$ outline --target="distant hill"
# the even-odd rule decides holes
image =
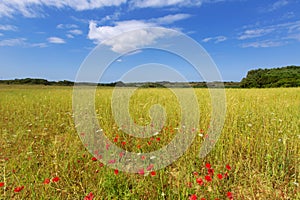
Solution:
[[[287,66],[287,67],[268,69],[262,69],[250,70],[247,75],[246,78],[243,78],[240,85],[241,88],[261,88],[282,87],[299,87],[300,85],[300,66]]]

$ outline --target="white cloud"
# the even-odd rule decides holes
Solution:
[[[18,28],[16,26],[10,25],[0,25],[0,30],[5,31],[17,31]]]
[[[133,7],[142,8],[155,7],[159,7],[176,6],[199,6],[202,4],[202,0],[135,0],[137,1],[132,1],[133,5]]]
[[[14,38],[16,39],[12,39],[0,40],[0,47],[7,46],[11,47],[16,46],[23,46],[27,43],[25,43],[26,39],[24,38]]]
[[[272,28],[263,28],[259,29],[246,30],[237,38],[240,40],[244,40],[246,39],[260,37],[266,35],[274,31],[274,29]]]
[[[279,0],[277,1],[271,5],[269,9],[267,10],[271,12],[279,9],[282,7],[287,6],[285,5],[289,4],[288,0]]]
[[[79,27],[75,24],[59,24],[55,27],[58,29],[75,29]]]
[[[140,48],[144,46],[152,44],[159,38],[165,37],[167,35],[167,31],[165,29],[145,30],[145,28],[156,26],[156,24],[148,22],[141,21],[135,20],[128,21],[116,22],[114,26],[107,26],[97,27],[97,25],[94,21],[90,21],[88,38],[92,40],[97,44],[103,42],[104,45],[110,46],[113,51],[120,53],[126,52],[130,49],[135,48]],[[132,30],[137,30],[128,34],[121,34],[130,31],[134,31]]]
[[[242,32],[238,38],[240,40],[251,40],[255,38],[262,41],[258,41],[250,42],[240,45],[243,47],[257,47],[255,48],[264,47],[270,47],[281,46],[289,43],[293,40],[295,40],[299,41],[300,29],[300,21],[292,21],[294,22],[282,23],[268,26],[262,27],[256,29],[246,30]]]
[[[73,39],[75,37],[71,34],[66,34],[67,37]]]
[[[75,30],[71,30],[68,32],[74,35],[81,35],[84,33],[82,31],[78,29],[73,29]]]
[[[203,39],[202,42],[206,43],[212,41],[214,41],[214,43],[218,43],[223,42],[227,40],[227,37],[223,36],[217,36],[215,37],[208,37]]]
[[[56,37],[50,37],[47,39],[49,43],[59,44],[63,44],[66,43],[62,38]]]
[[[257,48],[261,48],[276,47],[284,45],[285,43],[281,41],[275,41],[263,40],[265,41],[252,42],[244,44],[242,44],[243,49],[244,48],[251,47]]]
[[[0,5],[0,17],[7,16],[7,17],[11,17],[17,13],[19,13],[26,17],[34,17],[43,16],[42,7],[45,6],[57,8],[61,8],[68,7],[78,11],[95,9],[110,6],[118,6],[127,1],[125,0],[92,0],[94,1],[86,0],[68,0],[64,1],[60,0],[1,0]]]
[[[176,21],[183,20],[191,17],[191,15],[190,14],[186,14],[180,13],[181,14],[168,15],[163,17],[157,18],[150,20],[151,21],[152,21],[157,24],[163,25],[164,24],[171,24],[175,22]]]
[[[49,46],[45,43],[35,43],[28,45],[31,47],[35,47],[44,48]]]

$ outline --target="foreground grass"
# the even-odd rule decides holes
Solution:
[[[0,199],[82,199],[92,192],[95,199],[187,199],[194,194],[199,198],[214,199],[230,199],[226,196],[231,192],[234,199],[300,199],[299,173],[300,165],[300,88],[280,89],[227,89],[227,111],[225,125],[221,136],[212,152],[204,160],[198,157],[200,147],[207,130],[210,119],[210,103],[209,94],[206,89],[196,89],[201,115],[198,129],[189,131],[197,131],[197,138],[184,156],[168,167],[150,174],[146,171],[145,175],[120,172],[102,165],[100,161],[95,161],[84,147],[75,129],[72,110],[72,87],[10,86],[0,86],[0,184]],[[151,104],[159,103],[165,106],[168,116],[168,120],[161,134],[156,137],[140,140],[132,138],[121,132],[115,123],[111,114],[110,99],[113,89],[103,88],[98,90],[96,97],[96,110],[99,121],[111,141],[118,137],[116,144],[127,150],[134,151],[150,151],[158,149],[166,144],[172,139],[180,120],[180,110],[176,105],[173,94],[164,89],[141,89],[132,98],[130,112],[135,121],[141,125],[145,125],[150,120],[147,114]],[[208,172],[207,162],[211,164],[214,174]],[[207,175],[211,177],[213,181],[205,180]],[[222,179],[218,178],[217,174],[222,174]],[[226,165],[230,166],[231,170],[227,169]]]

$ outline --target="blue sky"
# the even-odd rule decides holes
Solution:
[[[0,79],[9,79],[30,77],[35,78],[44,78],[50,80],[74,80],[81,64],[96,45],[112,37],[130,30],[152,26],[176,29],[191,37],[204,47],[216,64],[224,81],[240,81],[250,69],[277,67],[292,65],[300,65],[300,0],[294,0],[192,0],[75,0],[71,1],[51,0],[1,0],[0,8]],[[110,75],[104,80],[107,82],[119,80],[117,74],[123,72],[126,67],[149,62],[155,58],[158,63],[171,65],[178,70],[186,71],[184,62],[166,62],[170,60],[177,60],[163,53],[159,58],[156,52],[149,52],[145,51],[144,54],[131,55],[126,58],[116,61]],[[142,47],[140,43],[146,39],[137,37],[134,41],[138,47]],[[116,51],[122,51],[125,44],[120,43]],[[189,80],[198,81],[198,77],[190,75]],[[112,45],[112,49],[117,47]]]

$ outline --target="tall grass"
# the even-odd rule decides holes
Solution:
[[[152,174],[146,171],[144,175],[119,172],[102,165],[100,161],[95,161],[85,148],[76,131],[73,119],[72,104],[72,87],[12,86],[0,86],[0,184],[0,199],[84,199],[91,191],[96,199],[189,199],[194,193],[198,198],[215,199],[228,199],[227,192],[231,192],[234,199],[300,199],[299,173],[300,169],[300,88],[278,89],[226,89],[226,100],[227,110],[225,124],[221,135],[215,147],[209,155],[203,159],[198,158],[200,148],[207,132],[210,120],[211,105],[208,89],[196,89],[201,114],[198,128],[194,130],[188,130],[197,132],[197,136],[185,155],[169,166]],[[138,139],[126,134],[118,127],[113,118],[110,105],[111,101],[112,89],[108,88],[99,88],[96,94],[96,111],[98,119],[108,138],[112,141],[117,137],[116,145],[133,152],[147,152],[159,149],[167,144],[173,139],[180,122],[180,108],[174,95],[166,89],[139,89],[132,97],[130,101],[130,114],[133,120],[140,125],[145,125],[150,122],[149,109],[154,104],[161,104],[165,109],[167,116],[166,124],[160,134],[152,138]],[[214,171],[213,181],[204,180],[207,173],[206,163],[210,163]],[[217,178],[218,173],[227,176],[221,179]],[[205,181],[203,185],[199,184],[200,177]],[[53,181],[53,177],[60,177],[58,182]],[[231,170],[225,169],[227,164],[231,166]],[[50,184],[44,183],[46,179],[50,179]],[[24,186],[20,191],[14,189]]]

